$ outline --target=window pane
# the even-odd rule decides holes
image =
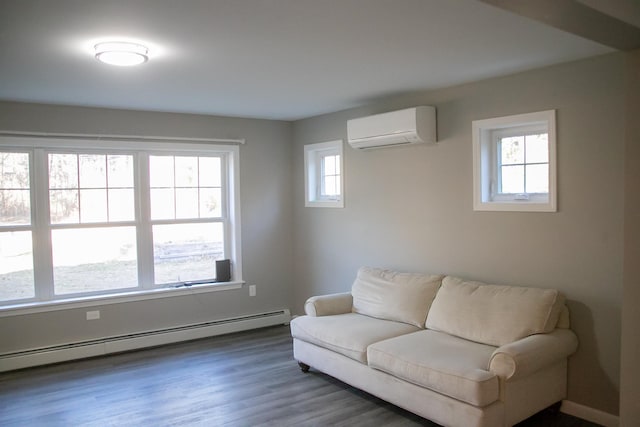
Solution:
[[[324,197],[331,197],[340,195],[340,170],[339,163],[340,155],[326,155],[321,158],[321,191],[320,195]]]
[[[77,155],[73,154],[49,154],[49,188],[56,189],[73,189],[78,188],[78,163]]]
[[[29,155],[26,153],[16,153],[0,152],[0,226],[5,225],[21,225],[30,224],[30,198]]]
[[[152,220],[169,219],[188,219],[221,217],[222,213],[221,161],[220,157],[189,157],[183,156],[169,157],[150,156],[150,161],[158,167],[162,165],[171,170],[175,164],[175,186],[172,180],[163,180],[159,177],[155,179],[152,171],[151,205]],[[164,189],[154,186],[154,182],[166,185]]]
[[[31,224],[31,203],[29,187],[29,154],[25,153],[0,153],[0,225]]]
[[[175,183],[176,187],[198,187],[198,157],[175,157]]]
[[[221,187],[221,159],[218,157],[199,157],[199,179],[200,177],[199,185],[206,187]]]
[[[112,194],[108,188],[113,187],[133,190],[133,155],[73,154],[49,154],[50,169],[49,173],[51,222],[55,224],[70,223],[85,223],[106,222],[114,220],[134,220],[134,201],[132,197],[127,197],[114,201],[107,200],[107,196]],[[117,210],[112,218],[108,209],[112,207]]]
[[[30,224],[30,190],[10,190],[0,189],[0,226],[5,225],[23,225]]]
[[[526,165],[526,193],[549,193],[549,185],[548,164],[542,164],[540,165]]]
[[[222,216],[221,188],[200,188],[200,218],[218,218]]]
[[[53,224],[72,223],[79,223],[79,204],[78,183],[78,155],[74,154],[49,154],[49,179],[50,219]]]
[[[524,166],[501,166],[501,193],[511,194],[516,193],[524,193]]]
[[[135,219],[134,189],[108,189],[108,197],[109,221],[131,221]]]
[[[526,163],[548,163],[549,159],[548,138],[548,134],[544,133],[545,134],[533,135],[528,135],[526,138]]]
[[[173,188],[170,189],[151,189],[150,197],[151,201],[151,216],[153,220],[168,219],[175,219],[174,192]]]
[[[128,288],[137,286],[137,273],[136,234],[135,227],[109,227],[107,228],[93,228],[52,230],[52,238],[54,289],[56,294],[62,294],[83,293]]]
[[[79,182],[80,188],[105,188],[107,183],[106,178],[106,155],[88,155],[84,154],[79,156],[80,177]]]
[[[323,191],[322,196],[334,196],[339,195],[338,189],[338,177],[334,176],[325,176],[323,182]]]
[[[53,224],[74,223],[79,223],[78,190],[50,190],[49,194],[50,198],[50,211],[51,221]]]
[[[512,164],[523,164],[525,159],[524,154],[524,137],[520,136],[510,137],[501,139],[500,152],[501,164],[505,165]]]
[[[174,158],[171,156],[149,156],[150,180],[150,184],[151,188],[174,187]]]
[[[108,155],[108,186],[111,188],[133,188],[134,184],[133,161],[133,156],[129,155]]]
[[[338,156],[333,155],[331,156],[327,156],[323,157],[323,167],[324,175],[334,175],[338,173],[339,173],[337,166],[337,162]]]
[[[159,225],[153,226],[155,284],[161,284],[200,280],[215,279],[215,260],[224,259],[224,239],[222,223],[206,224],[181,224]]]
[[[0,233],[0,301],[5,301],[35,297],[33,262],[32,236],[30,231],[18,231],[16,232],[4,232]]]
[[[5,189],[27,189],[30,187],[29,170],[29,155],[26,153],[14,153],[4,152],[0,154],[0,188]]]
[[[80,190],[81,222],[83,223],[100,222],[105,222],[108,220],[107,213],[107,193],[106,189],[93,189],[89,190]]]
[[[187,218],[198,218],[199,211],[198,208],[199,205],[198,200],[198,188],[176,188],[176,218],[186,219]]]

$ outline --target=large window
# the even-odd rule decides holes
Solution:
[[[61,149],[51,142],[21,150],[0,139],[0,294],[0,305],[48,301],[84,296],[148,290],[163,287],[210,283],[216,282],[215,260],[230,259],[234,265],[233,281],[241,280],[238,237],[239,225],[237,215],[237,146],[219,146],[206,149],[198,145],[176,144],[171,152],[161,144],[117,144],[110,150],[95,150],[87,143],[68,143]]]

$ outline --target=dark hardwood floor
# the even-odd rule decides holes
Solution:
[[[0,374],[0,426],[279,426],[432,426],[436,425],[312,369],[308,374],[302,373],[293,359],[291,338],[287,325],[268,328],[91,359],[76,361]],[[558,412],[544,411],[521,423],[519,427],[547,426],[560,427],[595,426],[596,425]]]

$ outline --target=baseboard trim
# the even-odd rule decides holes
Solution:
[[[48,347],[10,353],[0,355],[0,372],[8,371],[30,367],[120,352],[203,338],[230,333],[289,323],[292,318],[289,309],[284,309],[276,311],[217,320],[209,322],[181,326],[125,335]]]
[[[563,400],[560,411],[566,414],[570,415],[595,423],[599,424],[605,427],[618,427],[620,423],[618,416],[567,400]]]

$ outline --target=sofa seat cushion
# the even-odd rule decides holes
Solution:
[[[476,406],[483,407],[499,399],[499,381],[497,376],[487,370],[491,356],[496,348],[491,346],[473,342],[433,330],[423,330],[372,344],[368,349],[367,356],[369,366],[404,380]]]
[[[370,267],[361,267],[358,272],[351,291],[353,298],[353,307],[352,311],[358,313],[377,318],[402,322],[424,328],[426,317],[432,302],[441,284],[443,276],[423,273],[405,273]]]
[[[291,333],[293,337],[333,351],[363,363],[367,364],[367,347],[373,343],[420,330],[417,327],[403,323],[388,321],[353,313],[315,317],[311,316],[301,316],[291,320]]]
[[[447,275],[431,306],[426,322],[426,328],[451,334],[469,340],[490,345],[501,346],[534,334],[551,332],[556,326],[565,302],[564,296],[556,290],[513,286],[494,285],[464,280]]]

